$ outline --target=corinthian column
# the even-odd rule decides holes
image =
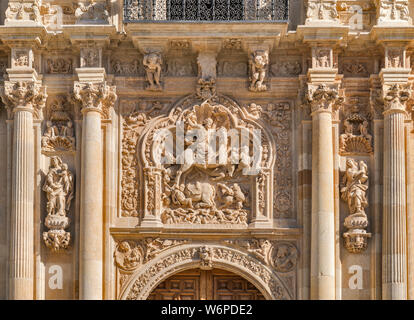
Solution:
[[[81,165],[81,197],[80,208],[81,212],[80,217],[80,278],[79,295],[80,299],[95,300],[102,300],[103,288],[103,176],[103,163],[101,117],[108,117],[109,109],[115,100],[116,96],[114,87],[108,86],[104,83],[93,84],[76,82],[74,88],[74,98],[81,103],[81,110],[83,115],[82,134]]]
[[[406,184],[404,120],[405,120],[405,103],[409,98],[411,93],[408,85],[397,84],[383,85],[384,109],[384,160],[383,193],[383,238],[382,247],[383,253],[382,257],[383,279],[382,289],[383,295],[383,299],[391,300],[399,300],[407,298],[407,280],[406,239],[407,235],[406,228]]]
[[[11,200],[10,227],[9,282],[9,299],[33,299],[34,265],[34,215],[33,208],[34,186],[34,164],[33,115],[39,116],[45,103],[46,95],[43,87],[42,91],[40,85],[34,82],[5,82],[2,98],[8,109],[9,117],[14,117],[13,128],[13,140]]]
[[[334,181],[333,158],[332,117],[332,110],[336,103],[340,102],[338,91],[335,84],[327,85],[323,84],[315,85],[309,84],[307,96],[311,108],[312,122],[312,205],[311,226],[312,230],[311,235],[311,299],[317,299],[322,300],[331,299],[335,299],[335,235],[334,212]]]

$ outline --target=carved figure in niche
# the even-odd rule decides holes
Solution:
[[[99,49],[91,48],[82,48],[81,51],[81,67],[90,67],[88,68],[95,67],[99,67],[100,65],[100,54]]]
[[[250,91],[254,91],[258,92],[267,90],[267,86],[264,82],[266,75],[267,67],[269,62],[268,51],[264,50],[256,50],[251,56],[249,61],[251,74],[250,80],[251,82],[249,88]]]
[[[362,105],[357,97],[353,97],[351,101],[351,105],[345,110],[346,116],[344,123],[344,133],[341,133],[339,143],[340,141],[339,150],[341,155],[350,154],[368,154],[372,152],[372,135],[368,131],[369,123],[366,117],[370,117],[370,114],[364,114]]]
[[[51,157],[51,166],[47,175],[43,188],[47,195],[48,200],[47,205],[47,211],[48,215],[52,215],[65,216],[70,207],[70,203],[73,197],[73,176],[68,169],[67,165],[63,163],[59,157]]]
[[[50,107],[49,118],[51,119],[46,122],[46,129],[44,134],[41,139],[42,145],[42,151],[47,152],[70,151],[74,149],[75,143],[75,137],[74,133],[73,122],[69,114],[66,109],[67,105],[66,97],[62,96],[58,96],[52,103]]]
[[[401,49],[389,49],[388,52],[388,66],[386,67],[393,68],[403,68],[403,57],[402,53],[403,53]]]
[[[155,53],[149,53],[144,56],[143,63],[146,73],[146,74],[148,85],[146,89],[149,90],[158,91],[162,89],[160,81],[162,67],[161,69],[162,61],[161,54],[159,53],[153,52]]]
[[[353,159],[347,159],[346,164],[346,170],[342,182],[344,186],[341,189],[341,198],[348,203],[349,215],[345,218],[344,226],[350,229],[344,234],[345,242],[345,247],[351,252],[358,253],[366,249],[367,244],[366,239],[371,234],[367,234],[365,229],[368,225],[368,221],[365,209],[368,205],[368,201],[366,196],[368,176],[368,169],[366,164],[363,160],[358,162]]]
[[[45,221],[45,225],[51,230],[43,233],[43,238],[47,246],[53,250],[56,251],[67,248],[70,238],[70,233],[64,231],[69,225],[69,218],[66,216],[70,209],[70,205],[74,194],[74,181],[73,174],[68,169],[67,164],[63,163],[60,158],[55,156],[51,158],[51,164],[42,189],[46,193],[47,199],[47,215]]]
[[[316,62],[317,62],[316,65],[317,68],[329,68],[331,67],[330,50],[326,50],[322,49],[317,51]]]

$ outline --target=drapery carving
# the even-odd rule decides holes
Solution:
[[[68,169],[67,164],[63,163],[60,157],[55,156],[51,158],[51,162],[42,190],[46,193],[47,199],[47,215],[45,219],[45,226],[50,230],[43,233],[43,238],[47,247],[54,251],[59,251],[68,247],[70,240],[70,233],[64,230],[69,226],[70,221],[67,215],[70,209],[71,202],[74,196],[74,179],[73,175]]]
[[[368,187],[368,169],[366,163],[362,161],[357,162],[356,160],[349,158],[346,162],[346,170],[344,174],[342,184],[345,186],[341,188],[341,198],[348,203],[349,215],[345,218],[344,226],[349,230],[342,235],[345,239],[344,243],[347,250],[352,253],[359,253],[363,251],[367,248],[367,239],[372,235],[365,230],[368,225],[368,220],[364,208],[368,206],[368,202],[366,194]]]

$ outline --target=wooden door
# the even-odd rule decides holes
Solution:
[[[158,285],[148,297],[149,300],[237,300],[264,300],[263,296],[257,288],[245,279],[233,273],[219,269],[215,269],[207,271],[196,269],[185,271],[170,277]]]

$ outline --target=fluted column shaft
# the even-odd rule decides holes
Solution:
[[[327,300],[328,299],[335,299],[335,252],[334,207],[334,187],[333,164],[332,127],[332,115],[330,110],[320,110],[312,113],[312,206],[311,265],[311,299]]]
[[[103,285],[103,276],[102,272],[103,268],[103,249],[102,245],[103,239],[103,177],[102,146],[101,113],[93,109],[90,110],[86,108],[83,112],[82,137],[81,176],[81,206],[80,229],[80,299],[93,300],[97,299],[102,299]]]
[[[383,190],[383,262],[383,299],[398,300],[407,298],[407,289],[406,285],[407,281],[406,240],[406,202],[405,155],[404,122],[405,116],[403,110],[389,110],[384,113],[384,167]]]
[[[22,106],[14,109],[13,140],[12,188],[11,211],[10,250],[9,295],[9,299],[33,299],[34,265],[34,215],[33,207],[34,191],[34,149],[33,126],[33,115],[31,110]]]

